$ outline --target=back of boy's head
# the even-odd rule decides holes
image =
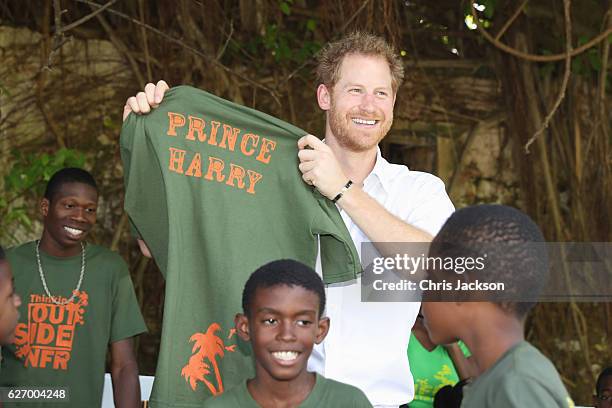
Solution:
[[[595,390],[597,396],[600,396],[602,391],[604,381],[607,377],[612,376],[612,366],[611,366],[604,368],[597,378]]]
[[[59,192],[64,184],[75,183],[80,183],[88,185],[94,188],[96,192],[98,192],[98,188],[94,178],[88,171],[80,168],[68,167],[69,168],[64,168],[54,173],[47,184],[44,195],[47,200],[52,201],[53,197]]]
[[[298,261],[287,259],[273,261],[262,266],[252,273],[245,285],[242,296],[242,301],[243,313],[247,316],[249,316],[251,306],[257,289],[268,288],[282,285],[292,287],[300,287],[316,294],[319,299],[319,317],[323,314],[325,307],[326,300],[323,282],[317,273],[310,267]]]
[[[429,256],[457,258],[476,258],[486,253],[484,268],[466,270],[467,278],[473,281],[477,279],[481,282],[503,282],[507,285],[504,295],[513,298],[500,304],[505,310],[513,312],[518,318],[522,318],[535,304],[548,277],[548,261],[544,238],[538,226],[524,213],[514,208],[501,205],[478,205],[464,208],[457,211],[449,218],[431,244]],[[512,299],[529,300],[516,302]]]

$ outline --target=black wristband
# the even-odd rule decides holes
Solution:
[[[333,198],[332,203],[334,203],[335,204],[343,195],[352,185],[353,184],[352,180],[349,179],[348,181],[337,195]]]

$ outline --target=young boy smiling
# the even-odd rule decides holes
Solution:
[[[215,398],[208,399],[204,404],[205,408],[246,407],[286,408],[293,407],[372,407],[364,393],[352,386],[327,379],[320,375],[307,371],[307,362],[314,345],[323,341],[329,329],[330,320],[322,316],[325,306],[325,295],[323,283],[315,271],[305,265],[293,260],[280,260],[266,264],[255,271],[246,282],[242,298],[243,312],[235,317],[236,330],[241,339],[251,344],[255,361],[256,372],[255,377]]]

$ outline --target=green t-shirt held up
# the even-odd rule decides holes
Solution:
[[[21,296],[20,319],[15,332],[15,342],[9,346],[1,348],[3,359],[0,374],[0,387],[61,387],[68,390],[69,403],[51,399],[34,402],[12,403],[4,402],[4,408],[100,407],[102,399],[106,356],[109,344],[131,337],[146,331],[127,266],[119,255],[105,248],[90,244],[86,245],[85,268],[81,287],[72,301],[65,305],[57,305],[47,296],[40,278],[35,252],[36,242],[30,242],[7,251],[7,256],[14,274],[16,292]],[[63,301],[70,297],[78,282],[82,263],[81,254],[66,258],[48,255],[40,250],[41,264],[49,292]]]
[[[462,408],[493,408],[502,407],[507,408],[541,407],[552,408],[573,408],[574,404],[567,392],[553,364],[538,350],[526,341],[522,341],[507,351],[492,367],[482,374],[472,383],[464,387],[463,392]]]
[[[319,408],[323,407],[346,408],[371,408],[372,406],[363,392],[356,387],[329,379],[317,374],[315,384],[311,392],[308,396],[299,406],[299,408]],[[246,381],[245,381],[218,397],[209,399],[204,403],[203,408],[258,408],[260,407],[250,394],[247,387]]]
[[[335,205],[303,182],[298,168],[297,141],[306,132],[268,115],[227,101],[192,87],[182,86],[167,91],[162,105],[146,116],[129,115],[123,127],[121,137],[121,154],[124,165],[126,190],[125,207],[137,232],[147,244],[166,279],[163,331],[155,382],[150,401],[152,407],[200,407],[203,400],[253,376],[254,372],[249,344],[240,343],[233,327],[234,314],[241,310],[241,292],[247,278],[256,268],[272,260],[292,258],[314,267],[317,253],[317,235],[320,239],[324,281],[332,283],[353,279],[362,270],[356,250]]]

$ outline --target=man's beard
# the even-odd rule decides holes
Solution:
[[[350,124],[347,121],[347,116],[337,111],[332,101],[329,113],[329,123],[330,129],[339,145],[348,150],[354,152],[361,152],[369,150],[373,147],[377,146],[380,141],[386,136],[391,127],[393,117],[385,118],[383,114],[375,114],[377,120],[380,120],[379,125],[384,121],[376,133],[354,129],[349,129]],[[370,118],[372,114],[356,114],[353,116],[360,116],[364,118]]]

